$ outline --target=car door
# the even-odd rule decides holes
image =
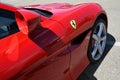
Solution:
[[[4,80],[10,78],[8,79],[15,80],[23,80],[27,79],[32,80],[61,80],[68,79],[70,80],[69,72],[68,72],[69,70],[70,54],[69,55],[70,52],[68,48],[68,44],[64,43],[61,38],[57,35],[55,34],[57,33],[55,28],[54,27],[50,29],[48,28],[43,28],[40,26],[33,31],[33,32],[28,35],[25,34],[20,31],[17,24],[16,25],[15,17],[14,13],[6,10],[1,9],[0,12],[1,10],[0,20],[4,20],[5,21],[1,21],[0,26],[0,68],[0,79]],[[64,34],[65,32],[65,30],[58,22],[53,23],[59,25],[58,30],[64,30]]]

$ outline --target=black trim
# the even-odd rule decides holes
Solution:
[[[49,18],[53,15],[51,12],[44,10],[32,8],[23,8],[25,9],[33,11],[39,14]]]

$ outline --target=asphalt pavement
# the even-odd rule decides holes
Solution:
[[[107,44],[104,57],[103,58],[103,59],[96,64],[90,64],[80,76],[78,79],[79,80],[120,80],[120,34],[119,36],[120,32],[120,0],[59,0],[61,1],[53,0],[0,0],[0,2],[8,3],[16,6],[20,6],[33,4],[37,4],[54,3],[60,3],[58,2],[63,3],[61,2],[66,3],[77,4],[87,2],[96,2],[102,5],[102,6],[106,11],[108,15],[108,35]]]

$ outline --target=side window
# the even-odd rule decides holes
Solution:
[[[9,35],[8,27],[4,25],[2,26],[0,26],[0,38],[5,37],[3,36]]]
[[[0,39],[15,33],[19,31],[18,27],[15,20],[15,16],[14,13],[6,10],[0,9]]]

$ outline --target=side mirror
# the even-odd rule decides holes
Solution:
[[[34,12],[22,9],[18,10],[17,10],[15,14],[16,22],[21,32],[25,34],[28,34],[33,31],[40,22],[40,15]]]

